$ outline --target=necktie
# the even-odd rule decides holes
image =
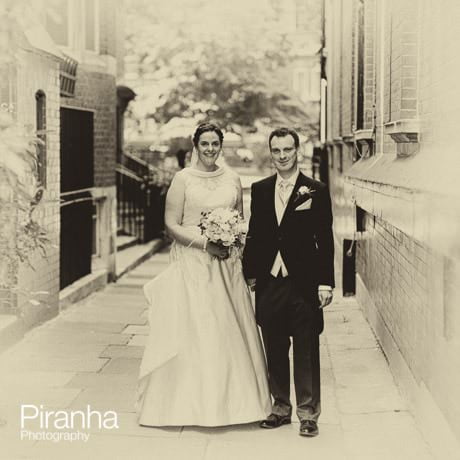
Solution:
[[[279,195],[284,208],[285,207],[287,203],[289,188],[289,182],[286,180],[281,180],[279,184]]]

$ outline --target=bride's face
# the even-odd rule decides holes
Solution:
[[[218,158],[221,151],[221,145],[220,140],[216,132],[211,131],[207,131],[200,135],[197,147],[196,147],[198,155],[198,161],[207,169],[212,169],[214,166]]]

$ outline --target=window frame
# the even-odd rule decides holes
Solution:
[[[96,54],[100,54],[100,4],[99,0],[84,0],[81,4],[82,12],[83,26],[82,31],[83,29],[82,44],[82,48],[84,52]],[[88,3],[93,3],[94,23],[94,49],[88,48],[87,45],[87,32],[88,26],[86,18],[87,9]]]
[[[47,140],[46,136],[47,118],[46,114],[47,108],[46,99],[46,93],[40,89],[35,92],[36,133],[36,137],[42,142],[37,143],[37,168],[36,175],[39,186],[46,188],[47,184]]]

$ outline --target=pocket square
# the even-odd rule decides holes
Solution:
[[[298,211],[307,210],[311,208],[312,200],[311,198],[309,199],[295,208],[295,211]]]

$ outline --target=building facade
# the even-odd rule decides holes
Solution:
[[[17,331],[19,335],[34,325],[58,314],[70,292],[78,284],[90,283],[103,284],[115,276],[116,200],[117,79],[122,71],[123,37],[122,3],[105,0],[88,0],[80,2],[61,0],[54,2],[37,2],[27,7],[28,2],[18,2],[8,9],[20,27],[17,58],[6,68],[2,69],[1,102],[10,110],[16,121],[34,131],[43,142],[39,149],[39,180],[44,192],[34,217],[46,231],[51,244],[47,246],[46,257],[38,252],[32,258],[32,267],[20,263],[11,270],[10,281],[16,292],[8,307],[2,307],[2,314],[17,314],[21,324]],[[30,302],[31,296],[40,303]]]
[[[387,357],[394,375],[435,452],[442,458],[456,458],[460,438],[460,369],[458,358],[460,351],[460,311],[457,307],[460,299],[460,208],[458,180],[460,143],[456,132],[460,121],[460,87],[455,81],[460,74],[459,29],[451,24],[460,14],[459,2],[421,2],[413,0],[325,0],[325,49],[327,86],[323,127],[330,188],[334,204],[335,228],[340,263],[345,240],[354,241],[356,258],[356,293]]]

